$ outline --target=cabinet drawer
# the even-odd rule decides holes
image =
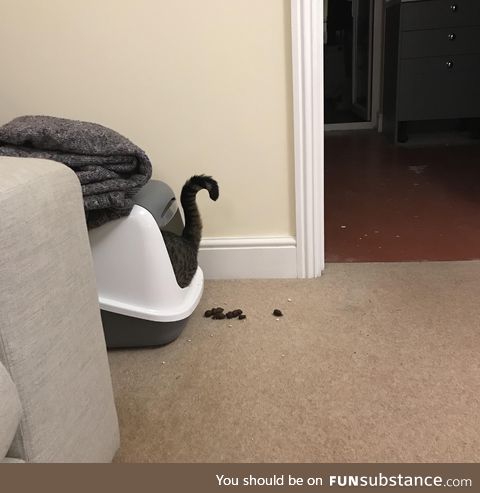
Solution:
[[[401,10],[401,27],[402,31],[429,29],[448,27],[480,25],[480,0],[423,0],[425,1],[408,2],[402,3]]]
[[[480,54],[474,55],[457,55],[450,57],[435,57],[404,59],[400,61],[400,70],[398,84],[398,120],[404,120],[480,117]],[[454,63],[451,68],[446,67],[448,62]]]
[[[400,55],[401,58],[411,58],[448,55],[463,54],[480,53],[480,26],[476,27],[454,27],[450,28],[410,31],[402,32]]]

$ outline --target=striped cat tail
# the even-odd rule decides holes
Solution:
[[[181,194],[181,204],[184,212],[185,220],[185,225],[182,236],[197,248],[200,244],[202,229],[202,223],[196,200],[196,196],[197,192],[203,189],[207,190],[211,199],[215,201],[219,198],[219,190],[217,182],[211,176],[199,175],[194,175],[183,186]]]

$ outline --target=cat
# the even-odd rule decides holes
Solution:
[[[202,223],[199,211],[196,202],[196,196],[197,192],[203,189],[207,190],[211,199],[215,201],[219,198],[219,190],[217,182],[211,176],[199,175],[195,175],[186,181],[182,189],[181,196],[181,204],[184,212],[185,224],[182,234],[178,235],[169,231],[162,231],[163,238],[170,258],[177,282],[181,288],[187,287],[196,273],[198,265],[198,254],[202,230]]]

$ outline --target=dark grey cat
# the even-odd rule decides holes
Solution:
[[[180,236],[168,231],[162,231],[162,233],[178,284],[183,288],[189,285],[197,269],[198,264],[197,259],[202,230],[202,223],[199,211],[196,202],[196,196],[197,192],[203,189],[207,190],[211,199],[216,201],[219,195],[219,190],[217,182],[209,176],[201,175],[194,175],[185,184],[182,189],[181,196],[181,204],[184,212],[185,224],[182,235]]]

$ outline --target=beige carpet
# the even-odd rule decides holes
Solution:
[[[115,460],[129,462],[436,462],[480,462],[480,262],[447,262],[441,263],[329,264],[321,280],[207,281],[203,301],[178,341],[161,348],[109,352],[123,444]],[[203,319],[204,310],[213,306],[243,309],[248,317],[245,321]],[[286,315],[278,321],[270,314],[277,307]]]

